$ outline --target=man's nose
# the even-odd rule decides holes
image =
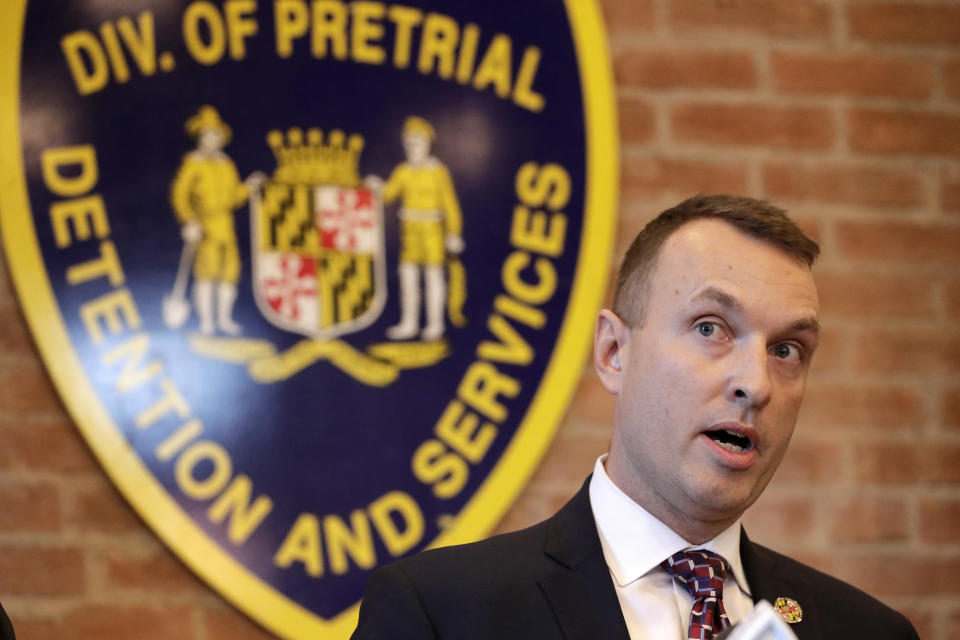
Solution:
[[[760,408],[764,406],[769,402],[771,394],[771,384],[769,368],[769,355],[765,343],[750,341],[740,345],[733,354],[733,360],[728,383],[728,394],[730,400],[745,407]]]

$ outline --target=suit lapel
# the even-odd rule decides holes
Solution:
[[[606,640],[630,640],[618,599],[603,555],[589,502],[589,477],[577,494],[548,522],[544,552],[562,566],[561,570],[542,577],[538,582],[567,640],[584,640],[598,638]]]
[[[811,640],[823,638],[819,630],[815,591],[806,586],[804,582],[784,573],[777,556],[767,549],[750,541],[745,532],[741,528],[741,558],[753,601],[758,602],[762,599],[774,604],[779,597],[791,598],[799,603],[803,611],[803,618],[801,622],[789,625],[800,640]]]

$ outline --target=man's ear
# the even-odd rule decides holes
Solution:
[[[602,309],[598,316],[594,340],[594,361],[595,369],[600,380],[609,393],[618,394],[622,385],[623,369],[626,360],[629,329],[622,320],[610,310]]]

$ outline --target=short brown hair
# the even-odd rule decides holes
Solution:
[[[766,242],[811,267],[820,252],[819,246],[802,232],[783,210],[767,202],[746,197],[727,195],[696,195],[663,212],[645,226],[632,242],[624,257],[619,272],[614,295],[613,310],[629,326],[643,325],[644,309],[636,314],[637,307],[642,307],[660,249],[668,237],[683,225],[698,219],[716,219],[726,222],[745,234]]]

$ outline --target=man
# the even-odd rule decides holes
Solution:
[[[15,640],[15,634],[11,623],[6,613],[0,604],[0,640]]]
[[[418,332],[421,309],[420,294],[420,274],[423,270],[426,294],[426,325],[420,334],[424,341],[438,340],[445,333],[444,320],[447,289],[444,273],[446,252],[457,254],[463,250],[461,211],[449,172],[442,162],[431,154],[431,147],[436,135],[432,125],[422,117],[410,116],[404,123],[402,139],[406,160],[394,169],[383,189],[383,202],[388,205],[400,197],[401,242],[399,268],[401,317],[399,323],[387,329],[387,336],[394,341],[414,338]]]
[[[430,551],[383,568],[370,581],[354,638],[559,638],[648,639],[712,638],[745,617],[760,598],[773,602],[799,638],[917,638],[907,619],[856,589],[750,541],[740,527],[741,514],[759,497],[784,455],[796,421],[811,359],[817,346],[819,303],[810,268],[820,250],[778,208],[753,199],[728,196],[698,196],[662,213],[639,234],[625,256],[617,282],[613,310],[600,311],[595,336],[595,366],[602,384],[617,397],[610,452],[595,463],[594,473],[577,495],[552,518],[531,528],[470,545]]]
[[[193,299],[200,323],[200,332],[210,336],[218,329],[226,335],[238,335],[242,329],[232,318],[241,266],[234,224],[233,210],[248,200],[249,190],[240,180],[234,162],[222,151],[233,135],[229,127],[224,123],[214,107],[205,104],[186,122],[186,130],[197,142],[197,149],[185,155],[171,188],[171,204],[182,227],[181,234],[186,245],[197,245],[194,266]]]

